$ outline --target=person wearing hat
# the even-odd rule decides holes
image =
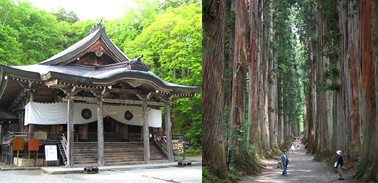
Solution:
[[[338,168],[339,179],[337,180],[344,180],[343,174],[342,173],[343,159],[341,155],[341,150],[339,150],[336,152],[338,155],[337,161],[336,168]]]
[[[282,153],[280,159],[282,164],[284,168],[282,175],[285,176],[287,176],[287,166],[289,162],[289,160],[287,156],[285,155],[285,151],[282,151]]]

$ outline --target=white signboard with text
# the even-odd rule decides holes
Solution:
[[[45,145],[45,157],[46,159],[44,160],[49,161],[58,161],[57,156],[57,146],[55,145]]]

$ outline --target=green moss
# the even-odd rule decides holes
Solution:
[[[375,177],[376,177],[377,172],[369,171],[366,173],[365,174],[365,175],[362,180],[363,181],[365,182],[376,181]]]
[[[355,179],[359,180],[363,177],[364,173],[364,171],[360,169],[358,169],[358,170],[353,177]]]
[[[209,171],[207,166],[203,166],[202,169],[202,178],[203,182],[213,183],[217,182],[221,182],[221,180],[217,177],[211,174]]]
[[[209,183],[227,183],[236,182],[236,178],[234,181],[228,177],[224,180],[223,180],[216,176],[211,173],[208,166],[203,166],[202,169],[202,182]]]

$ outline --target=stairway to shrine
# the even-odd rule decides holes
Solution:
[[[105,165],[118,165],[137,164],[144,163],[144,149],[143,142],[105,142],[104,146],[104,159]],[[97,164],[97,143],[87,142],[76,142],[74,145],[74,165],[88,165]],[[167,156],[152,142],[150,144],[150,161],[164,160],[168,160]]]

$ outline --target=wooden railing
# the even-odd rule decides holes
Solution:
[[[61,138],[61,142],[64,152],[65,156],[68,157],[67,150],[67,140],[64,134],[62,134]]]
[[[12,131],[8,132],[8,134],[3,136],[1,140],[1,144],[10,144],[15,137],[15,132],[10,132]]]
[[[179,154],[182,153],[183,153],[182,148],[182,143],[184,140],[183,135],[179,134],[173,134],[172,137],[172,148],[173,156],[175,160],[178,160]],[[167,155],[168,158],[167,143],[166,136],[155,136],[154,134],[154,140],[155,144]]]
[[[154,136],[154,141],[155,143],[163,152],[168,157],[167,149],[167,145],[166,138],[162,136]]]
[[[13,153],[12,144],[8,143],[10,144],[1,144],[1,152],[0,161],[3,162],[8,165],[12,165],[13,163]]]

